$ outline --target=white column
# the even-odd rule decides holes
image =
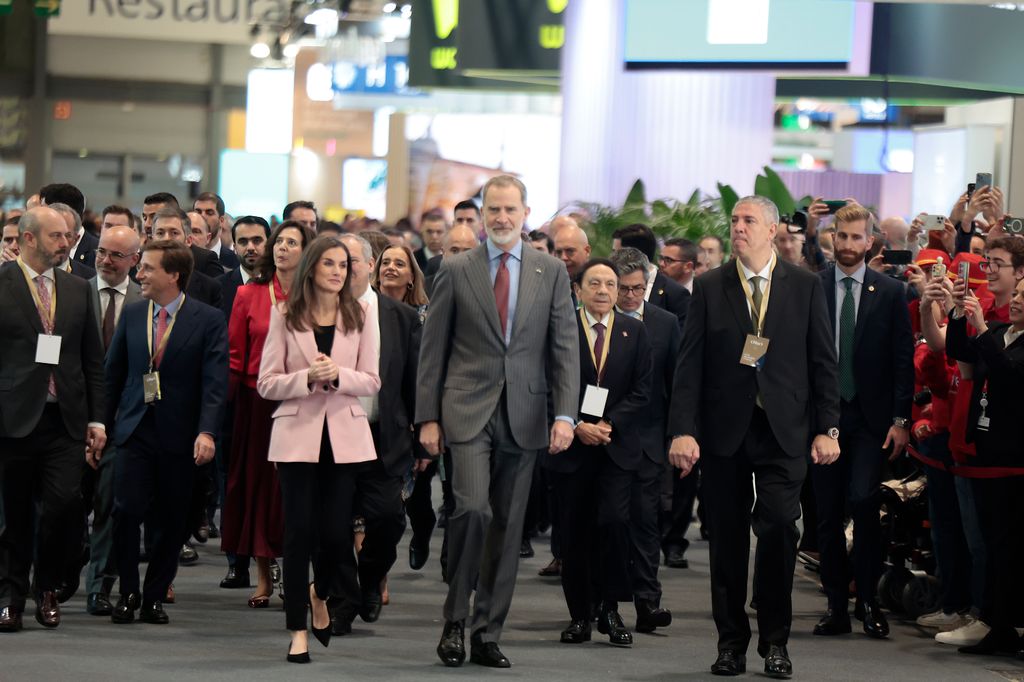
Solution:
[[[648,199],[670,197],[685,200],[698,186],[706,193],[717,194],[716,181],[730,184],[741,194],[752,192],[754,177],[771,159],[775,81],[773,75],[720,72],[647,71],[626,72],[623,62],[623,0],[588,0],[569,3],[565,16],[566,38],[562,60],[563,125],[559,197],[563,205],[577,200],[617,205],[622,203],[635,178],[645,181]]]

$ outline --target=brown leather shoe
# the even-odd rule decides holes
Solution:
[[[52,591],[45,591],[40,594],[37,604],[35,615],[36,620],[43,626],[49,628],[54,628],[60,625],[61,617],[59,604],[56,592]]]
[[[21,612],[16,610],[11,606],[0,607],[0,632],[16,632],[22,629],[22,616]]]

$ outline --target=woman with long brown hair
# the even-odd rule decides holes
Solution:
[[[276,227],[270,235],[267,247],[255,270],[257,274],[250,282],[237,290],[229,324],[230,376],[229,395],[234,405],[235,416],[228,465],[229,469],[222,512],[222,550],[236,555],[235,564],[221,585],[227,587],[247,587],[249,557],[255,557],[257,566],[257,585],[247,604],[252,608],[268,608],[273,589],[270,567],[271,560],[281,555],[282,517],[280,488],[275,468],[266,458],[271,435],[272,413],[276,404],[261,397],[256,389],[263,349],[269,328],[272,307],[278,302],[287,300],[304,248],[315,238],[311,230],[294,221],[285,221]]]
[[[428,303],[423,274],[419,267],[411,250],[407,245],[388,247],[382,251],[375,268],[374,281],[381,293],[393,299],[401,301],[416,308],[422,316]]]
[[[306,606],[311,604],[313,635],[326,647],[330,638],[330,619],[325,601],[336,570],[355,571],[351,529],[356,467],[377,458],[367,416],[358,398],[376,394],[381,386],[378,371],[378,326],[374,310],[353,298],[349,278],[350,254],[338,238],[324,234],[311,242],[300,262],[286,308],[280,303],[273,309],[257,387],[264,399],[282,401],[274,413],[268,460],[277,463],[284,513],[284,568],[286,624],[292,636],[287,661],[309,663]],[[307,586],[309,562],[313,561],[314,581]],[[358,602],[359,593],[344,596]]]

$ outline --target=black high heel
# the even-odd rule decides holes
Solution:
[[[291,646],[289,642],[287,657],[286,659],[288,663],[307,664],[311,662],[311,660],[308,651],[303,653],[295,654],[290,653]]]
[[[320,629],[316,628],[313,622],[314,619],[312,601],[312,595],[315,595],[315,588],[313,582],[310,585],[311,596],[310,601],[310,623],[312,632],[314,636],[324,647],[328,647],[331,637],[332,629],[329,618],[327,627]]]

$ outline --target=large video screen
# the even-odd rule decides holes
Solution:
[[[847,70],[855,59],[858,44],[870,41],[870,2],[866,19],[854,0],[625,0],[625,22],[624,61],[629,69],[662,68],[756,70]]]

